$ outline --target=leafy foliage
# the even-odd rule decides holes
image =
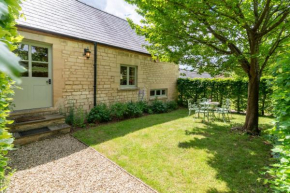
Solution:
[[[11,52],[15,48],[13,43],[18,42],[22,39],[17,34],[16,24],[15,19],[19,17],[20,5],[21,0],[0,0],[0,190],[1,192],[5,190],[7,186],[7,179],[5,176],[5,174],[9,173],[7,165],[7,157],[5,157],[9,150],[13,149],[13,139],[12,135],[8,131],[6,125],[13,123],[7,120],[9,113],[9,105],[12,100],[12,96],[14,93],[12,89],[14,83],[11,78],[20,83],[19,74],[24,71],[24,68],[19,65],[19,58]]]
[[[158,58],[162,61],[167,61],[189,65],[201,72],[206,71],[212,74],[221,74],[225,72],[235,72],[239,75],[246,75],[249,79],[248,99],[246,120],[243,128],[248,133],[256,135],[260,133],[258,126],[258,99],[259,83],[265,69],[277,59],[277,55],[285,52],[290,40],[290,0],[284,0],[199,0],[195,1],[191,0],[160,0],[156,1],[146,0],[125,0],[128,2],[137,6],[137,12],[144,18],[142,21],[143,26],[138,25],[129,20],[130,25],[139,34],[145,36],[149,43],[145,45],[154,58]]]
[[[273,97],[275,101],[275,107],[274,111],[276,116],[276,125],[273,129],[269,130],[271,138],[270,138],[274,145],[274,148],[272,149],[272,153],[276,163],[271,166],[268,170],[267,173],[274,177],[266,180],[265,182],[270,184],[270,187],[276,192],[290,192],[290,67],[289,62],[290,64],[289,54],[286,59],[279,61],[278,65],[274,67],[275,84]]]
[[[109,109],[106,104],[100,104],[96,106],[95,106],[90,112],[88,115],[87,119],[88,123],[105,122],[107,122],[111,120],[111,114]]]
[[[245,111],[247,106],[247,98],[248,80],[244,79],[235,78],[237,79],[228,78],[220,79],[221,78],[207,79],[198,78],[192,79],[183,79],[179,78],[177,83],[178,89],[179,94],[178,99],[179,104],[187,106],[187,99],[194,99],[195,100],[203,98],[209,98],[213,101],[218,101],[222,105],[223,100],[227,98],[231,99],[233,103],[233,107],[236,111],[240,113]],[[260,96],[260,114],[264,116],[265,112],[270,114],[273,108],[272,105],[272,101],[270,97],[272,92],[272,87],[267,83],[272,81],[274,79],[270,77],[266,78],[266,77],[261,79],[261,83],[259,98]]]
[[[127,109],[127,104],[125,103],[118,102],[116,103],[112,105],[111,104],[110,110],[111,112],[111,116],[117,118],[119,120],[123,119],[126,111]]]
[[[6,188],[7,182],[5,178],[5,174],[6,174],[8,168],[7,165],[8,158],[4,156],[6,156],[8,152],[8,151],[13,149],[13,135],[8,132],[8,128],[5,126],[10,123],[11,125],[12,121],[7,120],[10,111],[9,106],[12,100],[12,98],[11,98],[14,93],[12,89],[13,83],[10,78],[8,78],[5,74],[0,72],[0,103],[0,156],[0,191],[4,190]]]
[[[139,103],[130,102],[128,103],[127,104],[127,108],[124,114],[126,118],[138,117],[142,116],[143,112],[142,110],[143,110],[141,106],[139,105],[137,104]]]
[[[21,8],[20,6],[21,0],[4,0],[0,1],[0,51],[1,49],[0,56],[0,71],[4,73],[16,81],[20,82],[19,75],[20,77],[20,73],[26,71],[23,67],[19,65],[20,58],[15,55],[15,54],[10,51],[16,48],[14,43],[16,42],[20,42],[23,38],[17,34],[16,22],[15,19],[19,17]]]
[[[153,113],[157,113],[158,114],[168,112],[168,109],[166,103],[163,103],[163,102],[156,99],[156,100],[153,101],[150,107]]]

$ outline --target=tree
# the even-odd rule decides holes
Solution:
[[[145,18],[141,22],[143,26],[136,25],[130,20],[128,20],[132,28],[134,28],[139,35],[143,35],[149,43],[146,47],[153,57],[158,58],[162,61],[166,61],[187,64],[202,71],[207,71],[213,74],[218,74],[225,71],[234,71],[239,74],[246,73],[249,79],[248,94],[247,113],[245,122],[243,129],[249,133],[255,135],[260,133],[258,126],[258,101],[260,78],[268,64],[275,60],[277,53],[282,53],[290,38],[289,25],[290,0],[160,0],[156,1],[146,0],[126,0],[127,2],[137,6],[137,12]]]

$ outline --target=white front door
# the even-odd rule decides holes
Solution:
[[[52,106],[52,83],[51,50],[51,46],[34,43],[27,43],[23,42],[18,48],[15,52],[22,59],[20,63],[23,67],[24,66],[28,71],[22,74],[22,82],[20,86],[19,84],[20,89],[15,89],[15,94],[13,103],[14,105],[13,110],[19,110],[39,108],[44,108]]]

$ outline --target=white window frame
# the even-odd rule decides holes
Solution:
[[[149,95],[150,93],[150,98],[161,97],[167,97],[167,89],[157,89],[151,89]],[[154,91],[154,96],[151,95],[151,92]],[[160,91],[160,95],[157,95],[157,91]],[[165,94],[162,94],[162,91],[164,90],[165,92]]]
[[[125,85],[121,85],[121,83],[119,83],[121,88],[137,88],[137,77],[138,79],[137,74],[138,69],[137,66],[127,65],[120,65],[120,76],[122,76],[121,72],[121,68],[124,67],[128,68],[127,69],[127,84]],[[130,74],[129,73],[129,68],[133,68],[135,69],[135,73],[134,78],[135,76],[135,81],[134,85],[129,85]]]

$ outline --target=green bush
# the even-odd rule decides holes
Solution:
[[[239,79],[227,78],[219,79],[221,78],[205,79],[201,78],[187,79],[183,79],[179,78],[177,82],[177,86],[179,94],[178,97],[178,101],[179,105],[187,106],[187,100],[192,99],[195,101],[202,98],[209,98],[213,101],[218,101],[222,106],[222,102],[227,98],[231,99],[233,104],[232,108],[239,113],[245,111],[247,107],[247,101],[248,83],[246,79]],[[267,83],[274,79],[270,77],[261,78],[259,96],[260,115],[264,115],[266,113],[272,114],[272,108],[273,110],[271,95],[273,91],[271,86]]]
[[[78,107],[75,112],[74,114],[73,125],[75,127],[79,127],[83,128],[87,125],[85,124],[86,118],[86,112],[84,111],[82,107]]]
[[[140,105],[137,104],[139,103],[130,102],[128,103],[127,104],[127,108],[125,112],[125,116],[126,118],[139,117],[143,115],[143,112]]]
[[[290,192],[290,67],[289,62],[290,64],[289,54],[287,59],[281,60],[278,64],[274,69],[274,75],[275,79],[274,84],[274,92],[272,96],[275,102],[274,113],[276,117],[276,124],[274,128],[268,131],[270,138],[274,146],[272,150],[272,154],[274,158],[275,163],[271,165],[266,173],[272,177],[265,180],[265,183],[268,183],[274,192]]]
[[[73,125],[74,122],[75,108],[73,103],[69,106],[68,113],[64,115],[66,116],[65,121],[65,122],[70,125]]]
[[[110,111],[107,106],[108,105],[102,104],[100,104],[96,106],[92,109],[91,110],[87,117],[88,123],[105,122],[111,121],[111,115]]]
[[[156,99],[156,100],[153,101],[150,107],[150,109],[151,109],[153,113],[157,113],[158,114],[168,112],[168,109],[166,103],[163,102]]]
[[[111,116],[117,118],[119,120],[124,119],[125,113],[127,109],[127,104],[125,103],[118,102],[116,103],[112,105],[111,105],[110,109],[111,113]]]
[[[13,123],[7,119],[10,111],[9,106],[12,103],[13,87],[14,82],[10,78],[14,80],[19,81],[20,72],[24,72],[24,68],[19,65],[19,58],[14,55],[11,51],[15,49],[17,42],[21,41],[21,37],[17,35],[16,21],[19,17],[21,8],[20,4],[22,4],[20,0],[5,0],[0,2],[0,64],[1,68],[0,77],[0,192],[4,192],[7,187],[8,183],[8,178],[5,177],[10,175],[9,168],[7,164],[8,159],[6,156],[9,150],[12,150],[13,146],[13,138],[12,134],[8,132],[7,124]]]
[[[148,102],[144,101],[138,101],[137,104],[137,106],[141,109],[143,113],[150,113],[151,112],[150,107],[148,104]]]
[[[178,108],[178,106],[177,102],[173,101],[170,101],[166,102],[167,109],[170,111],[175,110],[179,109]]]

